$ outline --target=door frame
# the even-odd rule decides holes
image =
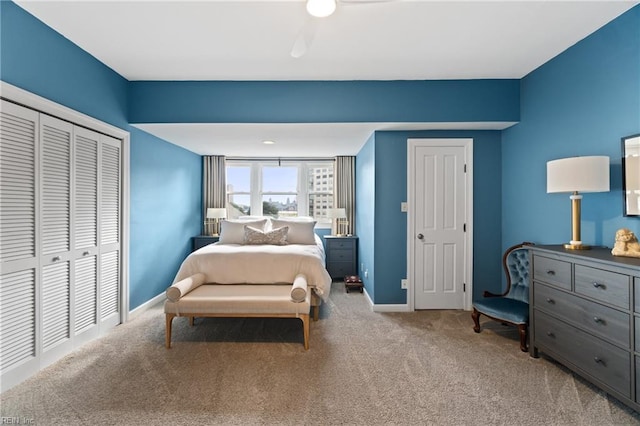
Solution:
[[[415,281],[414,254],[415,217],[414,213],[415,199],[416,174],[414,162],[415,158],[415,149],[419,147],[460,146],[464,147],[466,168],[465,179],[465,218],[466,230],[464,239],[465,243],[464,254],[464,281],[466,285],[463,304],[463,310],[471,310],[472,306],[473,284],[473,138],[408,138],[407,143],[407,200],[408,204],[407,215],[407,276],[408,280],[407,293],[407,304],[410,311],[415,311]]]

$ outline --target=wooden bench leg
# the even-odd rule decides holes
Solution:
[[[189,325],[192,326],[194,325],[194,318],[196,317],[190,316],[189,319]]]
[[[312,306],[311,308],[313,312],[313,321],[318,321],[319,317],[319,312],[320,306],[318,305],[316,306]]]
[[[172,320],[176,315],[175,314],[167,313],[166,316],[166,329],[165,344],[167,349],[170,349],[171,347],[172,324]]]
[[[304,348],[307,350],[309,349],[309,332],[310,324],[309,326],[310,321],[309,314],[301,314],[300,317],[303,323]]]

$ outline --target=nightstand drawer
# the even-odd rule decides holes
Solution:
[[[534,289],[534,307],[572,323],[589,332],[628,348],[630,344],[629,327],[629,314],[572,295],[542,284],[537,284]]]
[[[580,265],[575,265],[575,289],[576,293],[582,294],[612,305],[618,306],[625,309],[629,309],[630,305],[629,294],[630,276]]]
[[[351,249],[332,249],[327,253],[327,261],[329,262],[340,261],[349,262],[354,260],[355,251]]]
[[[550,353],[555,354],[623,395],[631,397],[630,386],[631,382],[630,375],[630,353],[601,340],[541,312],[537,311],[535,316],[536,344],[547,348]]]
[[[356,240],[352,238],[333,238],[326,241],[327,245],[327,249],[330,251],[343,249],[350,250],[355,250],[355,244]]]
[[[353,262],[331,262],[327,264],[327,269],[330,275],[333,279],[340,278],[340,279],[347,275],[356,275],[356,271]]]
[[[534,279],[538,281],[542,281],[571,291],[571,265],[570,263],[537,255],[534,255]]]

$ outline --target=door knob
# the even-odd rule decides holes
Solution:
[[[425,239],[424,238],[424,235],[420,233],[418,235],[417,233],[417,238],[421,240]]]

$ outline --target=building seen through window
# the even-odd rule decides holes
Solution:
[[[327,216],[327,210],[333,207],[333,161],[303,162],[269,162],[227,161],[226,172],[228,218],[235,218],[246,216],[259,216],[282,217],[311,216],[322,225],[328,225],[330,220]]]

